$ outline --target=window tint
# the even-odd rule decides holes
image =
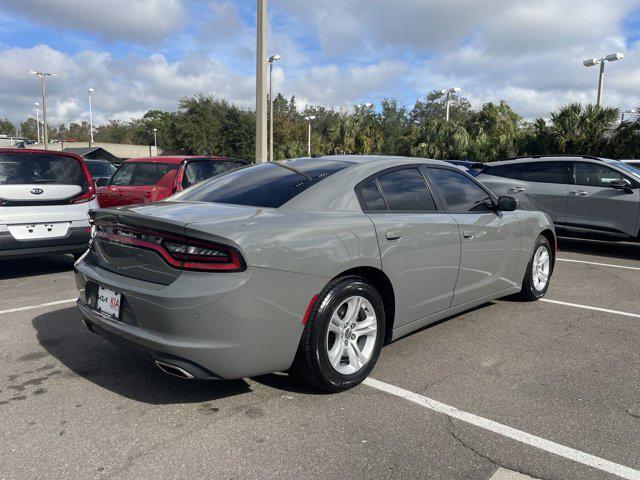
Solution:
[[[331,175],[349,166],[350,162],[315,159],[297,159],[281,162],[263,163],[249,167],[235,170],[200,184],[173,197],[174,199],[244,205],[269,208],[278,208],[302,192]]]
[[[602,164],[581,162],[574,162],[574,180],[575,184],[579,185],[603,187],[609,187],[611,182],[611,181],[624,178],[622,174]]]
[[[216,175],[241,167],[243,164],[233,161],[198,160],[187,163],[182,180],[182,187],[187,188]]]
[[[458,213],[482,212],[491,210],[491,200],[488,193],[471,180],[462,174],[454,171],[434,168],[429,168],[428,173],[436,187],[443,197],[447,205],[449,213]]]
[[[545,162],[536,162],[521,164],[522,170],[520,179],[524,181],[548,183],[558,183],[556,184],[566,183],[566,176],[567,162],[550,161]]]
[[[70,157],[52,154],[31,154],[27,153],[7,154],[0,153],[0,185],[17,184],[56,184],[79,185],[85,186],[86,182],[85,175],[79,161]]]
[[[84,162],[85,163],[92,177],[110,177],[114,173],[116,169],[111,163],[99,161],[93,161],[89,160]]]
[[[176,171],[178,166],[174,164],[165,164],[148,162],[144,162],[137,163],[133,162],[123,164],[113,177],[112,181],[112,185],[121,186],[151,186],[156,184],[166,175],[170,172]]]
[[[515,179],[519,179],[522,164],[509,164],[505,165],[489,165],[485,166],[481,173],[501,177]]]
[[[374,210],[372,211],[388,210],[378,187],[377,180],[374,179],[366,184],[360,188],[361,197],[364,203],[363,210]]]
[[[393,211],[435,211],[436,207],[431,194],[420,171],[416,168],[410,168],[406,169],[398,170],[379,176],[378,180],[379,184],[389,209]]]

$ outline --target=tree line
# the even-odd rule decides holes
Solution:
[[[450,122],[444,120],[446,106],[444,95],[435,90],[416,102],[411,109],[392,99],[384,99],[377,108],[370,104],[358,106],[351,110],[309,106],[298,110],[295,97],[286,100],[281,94],[274,98],[274,156],[276,160],[307,155],[307,116],[314,116],[312,131],[312,153],[320,155],[335,154],[371,154],[398,155],[444,159],[465,159],[482,162],[498,160],[521,155],[577,154],[624,158],[640,158],[640,120],[619,122],[619,109],[591,105],[569,104],[550,114],[548,119],[539,118],[531,122],[524,121],[506,102],[488,103],[475,110],[464,96],[453,98],[450,107]],[[113,120],[94,128],[94,141],[99,142],[153,144],[153,129],[157,128],[158,146],[166,150],[177,150],[192,154],[209,154],[254,159],[255,113],[224,100],[205,95],[181,98],[177,112],[150,110],[142,117],[125,121]],[[89,124],[82,122],[50,128],[49,139],[89,141]],[[36,119],[29,118],[18,127],[24,137],[36,140]],[[0,121],[0,133],[15,134],[17,127],[5,119]]]

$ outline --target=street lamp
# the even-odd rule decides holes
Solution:
[[[95,90],[92,88],[88,88],[89,111],[90,123],[90,133],[89,146],[91,146],[94,140],[93,135],[93,130],[92,109],[92,94]]]
[[[461,91],[461,88],[457,87],[452,87],[452,88],[441,90],[442,94],[446,95],[446,109],[445,120],[448,122],[450,118],[450,98],[452,94],[455,94]]]
[[[158,156],[157,136],[157,128],[153,128],[154,144],[156,152],[156,156]]]
[[[625,56],[621,53],[614,53],[607,55],[600,58],[591,58],[583,61],[583,65],[586,67],[591,67],[600,64],[600,69],[598,89],[597,98],[597,106],[601,105],[604,83],[604,77],[605,61],[610,62],[621,60]]]
[[[36,114],[37,128],[37,143],[40,143],[40,129],[39,110],[39,104],[36,100],[34,103],[34,105]]]
[[[45,77],[58,77],[59,75],[55,73],[41,72],[30,70],[27,72],[41,79],[42,106],[43,114],[43,141],[45,151],[48,147],[47,116],[46,109],[46,102],[45,81]]]
[[[273,161],[273,132],[274,128],[273,123],[273,81],[272,77],[273,69],[273,63],[283,58],[281,55],[275,54],[268,58],[269,70],[269,98],[270,104],[269,111],[270,109],[269,134],[269,154],[268,161]]]
[[[305,119],[308,123],[308,157],[311,157],[311,122],[317,117],[313,116],[306,116]]]
[[[256,62],[256,108],[255,159],[256,163],[266,161],[267,153],[267,127],[266,104],[266,64],[265,59],[267,55],[266,51],[267,41],[267,0],[257,0],[257,39]]]

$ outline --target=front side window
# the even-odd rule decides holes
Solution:
[[[434,200],[420,171],[416,168],[406,168],[408,169],[396,170],[380,176],[377,180],[382,194],[390,211],[414,211],[418,212],[435,211],[436,207]]]
[[[611,181],[622,179],[623,175],[619,172],[610,168],[603,164],[583,162],[574,162],[574,183],[577,185],[601,187],[610,187]]]
[[[547,161],[543,162],[534,162],[525,164],[521,164],[522,170],[520,179],[524,181],[532,182],[561,184],[566,183],[567,162],[557,161]]]
[[[449,170],[437,168],[428,168],[428,173],[436,188],[443,198],[450,213],[478,213],[492,211],[492,201],[490,195],[473,181],[461,173]]]

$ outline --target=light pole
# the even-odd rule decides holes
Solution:
[[[155,151],[156,149],[155,155],[158,156],[157,138],[157,128],[153,128],[153,132]]]
[[[40,129],[39,110],[39,104],[36,100],[34,103],[34,105],[36,114],[37,128],[37,143],[40,143]]]
[[[311,128],[312,122],[317,117],[313,116],[306,116],[305,119],[308,123],[308,157],[311,157]]]
[[[269,68],[269,100],[270,104],[269,109],[270,114],[269,127],[269,156],[268,161],[273,161],[273,133],[274,129],[273,120],[273,80],[272,76],[273,70],[273,62],[282,59],[282,55],[275,54],[270,56],[268,60]]]
[[[267,0],[257,0],[257,40],[256,73],[256,108],[255,159],[256,163],[267,161],[267,127],[266,104],[266,64],[265,60],[266,56],[267,32]]]
[[[92,94],[95,90],[92,88],[88,88],[89,113],[90,125],[90,133],[89,146],[91,146],[94,140],[93,135],[93,130],[92,109]]]
[[[600,64],[600,68],[598,88],[597,99],[597,106],[600,106],[602,98],[604,85],[604,81],[605,61],[610,62],[621,60],[625,56],[621,53],[614,53],[607,55],[600,58],[593,58],[582,61],[585,67],[591,67]]]
[[[44,150],[48,149],[47,115],[46,110],[46,102],[45,81],[45,77],[58,77],[59,75],[55,73],[39,72],[31,70],[27,72],[41,79],[42,106],[43,114],[43,136]]]
[[[455,94],[461,91],[461,88],[457,87],[453,87],[451,88],[442,90],[441,93],[446,95],[446,108],[445,119],[448,123],[449,122],[450,116],[450,99],[452,94]]]

